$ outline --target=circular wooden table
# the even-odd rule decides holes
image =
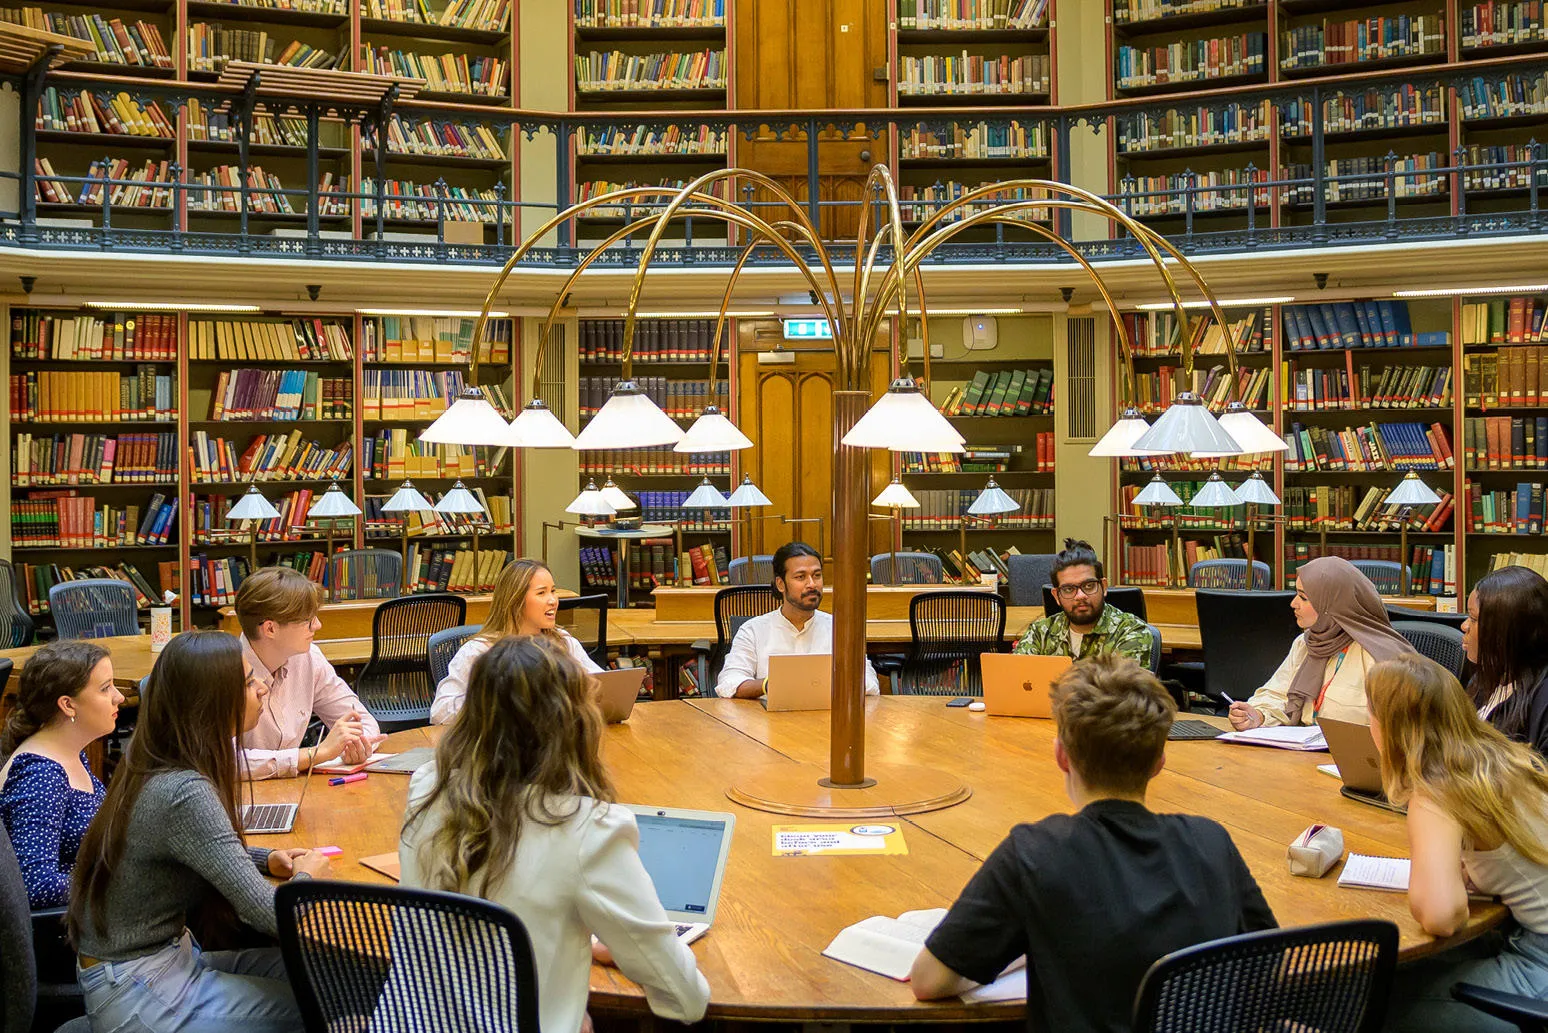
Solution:
[[[840,929],[866,917],[948,905],[1013,825],[1072,809],[1052,757],[1052,722],[991,716],[950,707],[939,697],[871,697],[866,700],[868,759],[891,764],[924,764],[952,771],[973,789],[969,800],[944,810],[900,818],[909,853],[897,856],[779,858],[772,855],[772,826],[801,821],[735,805],[725,789],[748,772],[827,762],[827,712],[767,713],[753,701],[701,699],[638,704],[628,722],[607,728],[604,755],[622,801],[736,812],[737,824],[714,929],[693,947],[712,990],[710,1016],[791,1021],[879,1022],[1003,1020],[1021,1017],[1023,1004],[916,1003],[907,985],[824,958],[820,953]],[[1341,797],[1338,781],[1314,770],[1328,756],[1198,741],[1169,742],[1165,769],[1150,786],[1152,809],[1210,816],[1226,826],[1283,926],[1361,917],[1392,920],[1400,929],[1404,961],[1478,935],[1504,918],[1502,905],[1475,901],[1467,928],[1446,942],[1425,935],[1409,914],[1406,895],[1337,888],[1336,870],[1320,880],[1291,877],[1286,866],[1286,845],[1309,824],[1322,822],[1343,828],[1347,851],[1407,856],[1403,817]],[[384,877],[358,864],[361,857],[395,851],[409,781],[405,775],[375,774],[365,781],[335,788],[319,780],[308,792],[293,835],[251,837],[255,846],[338,845],[335,877],[384,882]],[[615,969],[595,966],[592,973],[593,1009],[644,1012],[642,991]],[[295,781],[270,781],[254,788],[260,802],[293,801],[300,789]],[[433,742],[438,728],[396,733],[385,748],[400,750]]]

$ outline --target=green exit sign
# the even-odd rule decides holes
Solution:
[[[831,340],[833,336],[831,325],[827,319],[817,318],[783,320],[783,335],[785,340],[810,339],[818,339]]]

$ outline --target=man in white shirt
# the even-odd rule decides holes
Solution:
[[[772,556],[773,588],[783,601],[778,609],[747,620],[738,630],[729,649],[714,690],[720,697],[755,699],[767,691],[768,656],[786,654],[832,654],[833,616],[819,609],[823,594],[822,560],[816,551],[802,542],[792,542],[780,547]],[[879,694],[878,679],[868,660],[866,664],[866,694]]]

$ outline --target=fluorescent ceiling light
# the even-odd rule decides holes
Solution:
[[[459,317],[476,318],[481,314],[481,310],[420,308],[356,308],[355,312],[360,315],[371,316],[417,316],[440,317]],[[511,314],[507,311],[489,311],[488,316],[494,318],[505,318]]]
[[[652,311],[635,312],[636,318],[717,318],[723,314],[716,310]],[[774,311],[767,310],[730,310],[724,313],[726,317],[741,318],[754,318],[773,317]],[[619,311],[618,316],[627,316],[627,311]]]
[[[1024,310],[1018,307],[946,308],[927,307],[927,315],[932,317],[939,316],[1009,315],[1023,314]],[[915,318],[920,314],[917,308],[910,308],[908,315]]]
[[[1424,289],[1409,289],[1393,291],[1391,296],[1399,298],[1414,298],[1480,294],[1496,294],[1537,293],[1548,291],[1548,284],[1517,284],[1515,285],[1487,285],[1464,287],[1451,287]]]
[[[1257,306],[1290,303],[1296,301],[1295,296],[1270,296],[1264,297],[1217,299],[1217,304],[1222,308]],[[1172,310],[1175,306],[1171,301],[1142,303],[1134,306],[1137,310],[1152,311]],[[1184,301],[1181,306],[1185,309],[1203,309],[1209,307],[1209,302],[1201,299]]]
[[[229,312],[234,313],[257,313],[262,311],[260,306],[253,304],[184,302],[178,301],[111,300],[105,301],[96,300],[85,302],[88,307],[110,310],[141,311]]]

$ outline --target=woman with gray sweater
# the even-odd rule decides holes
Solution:
[[[203,952],[186,927],[189,911],[222,898],[242,923],[272,937],[276,932],[273,885],[263,876],[299,878],[326,875],[329,861],[314,851],[247,848],[239,828],[237,755],[232,743],[257,723],[266,689],[243,660],[238,639],[220,632],[188,632],[174,638],[157,660],[141,702],[136,733],[79,851],[69,913],[69,929],[78,953],[78,976],[93,1029],[150,1033],[216,1033],[297,1030],[302,1022],[277,948]]]

